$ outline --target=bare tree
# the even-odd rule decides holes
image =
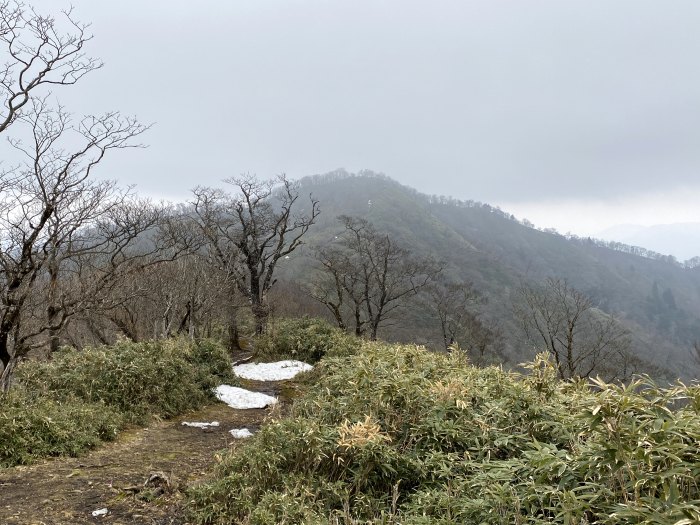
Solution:
[[[607,369],[617,361],[623,361],[628,354],[629,340],[628,332],[611,316],[597,310],[589,297],[569,285],[564,279],[547,278],[543,287],[537,288],[523,284],[519,291],[522,303],[516,307],[516,313],[529,339],[534,343],[547,349],[554,358],[560,378],[589,377],[592,373]]]
[[[128,279],[122,280],[110,293],[105,306],[90,316],[83,316],[78,324],[71,335],[77,337],[75,329],[82,328],[88,330],[99,341],[112,340],[115,333],[135,341],[151,338],[155,339],[169,337],[175,334],[184,334],[193,339],[203,336],[211,336],[213,331],[217,331],[228,320],[227,313],[231,299],[227,291],[225,276],[208,265],[204,259],[195,253],[190,253],[168,261],[160,254],[156,263],[135,268]]]
[[[467,353],[471,361],[478,366],[483,366],[489,363],[499,362],[498,361],[502,355],[504,344],[502,332],[496,324],[483,319],[477,314],[469,311],[463,320],[463,329],[461,333],[459,343],[462,350]]]
[[[478,300],[479,295],[470,283],[444,282],[436,281],[426,288],[428,303],[438,319],[442,338],[445,350],[449,350],[452,345],[458,341],[458,337],[464,329],[466,320],[470,315],[471,310]]]
[[[3,108],[0,113],[0,133],[4,132],[17,118],[24,108],[42,87],[62,86],[74,84],[87,74],[101,67],[103,63],[86,55],[83,49],[93,36],[87,34],[88,25],[76,21],[70,11],[63,11],[61,20],[57,21],[54,17],[40,15],[34,10],[17,1],[3,0],[0,4],[0,44],[3,56],[3,64],[0,68],[0,96]]]
[[[481,319],[476,309],[478,305],[482,304],[486,301],[474,288],[471,283],[457,282],[447,282],[443,280],[437,280],[426,287],[425,300],[428,306],[433,312],[438,322],[444,349],[450,352],[455,346],[468,355],[474,364],[479,365],[485,364],[487,354],[498,354],[502,349],[502,336],[499,330],[491,324]]]
[[[29,130],[29,139],[26,144],[15,137],[9,141],[25,160],[20,166],[0,172],[0,387],[7,390],[14,365],[42,335],[48,334],[51,348],[58,344],[58,334],[72,316],[87,305],[86,297],[109,285],[110,270],[129,258],[124,253],[134,244],[135,232],[153,222],[151,211],[134,204],[127,192],[120,192],[111,182],[95,183],[89,176],[108,150],[129,147],[131,139],[144,132],[145,127],[116,113],[87,118],[75,124],[61,107],[51,110],[46,103],[49,88],[72,85],[103,64],[85,54],[84,47],[93,38],[86,33],[88,26],[77,21],[69,9],[58,19],[42,15],[16,0],[0,0],[0,52],[3,64],[0,68],[0,135],[16,124]],[[82,295],[75,293],[77,288],[90,292]],[[129,217],[129,225],[119,222]]]
[[[315,221],[319,213],[318,201],[310,196],[307,209],[295,212],[300,205],[297,186],[282,175],[274,179],[263,181],[248,175],[225,180],[233,189],[233,195],[218,189],[197,187],[193,192],[195,197],[193,204],[196,222],[204,239],[210,260],[228,276],[229,283],[248,300],[255,320],[255,331],[257,335],[264,331],[268,315],[267,294],[275,283],[274,276],[278,262],[298,248],[303,242],[303,237]]]
[[[98,117],[87,117],[76,123],[61,109],[50,109],[42,99],[34,99],[30,110],[17,119],[28,128],[31,139],[27,144],[15,139],[10,142],[26,158],[23,165],[0,174],[0,232],[2,239],[0,254],[0,361],[3,367],[2,387],[6,389],[15,362],[37,343],[37,338],[48,333],[54,350],[58,344],[58,334],[70,317],[100,296],[99,292],[113,284],[120,271],[133,261],[135,244],[141,234],[155,227],[160,215],[152,206],[133,200],[128,192],[120,190],[111,182],[96,182],[90,176],[109,151],[135,146],[132,140],[147,129],[134,120],[112,113]],[[45,315],[40,316],[32,305],[33,300],[45,305]],[[66,143],[75,147],[70,151],[66,149]]]
[[[368,334],[371,339],[376,340],[380,326],[384,325],[405,305],[407,300],[415,295],[441,272],[441,266],[430,258],[423,258],[412,255],[409,250],[397,244],[389,235],[380,233],[366,220],[354,217],[340,216],[340,220],[345,228],[337,245],[317,251],[320,275],[310,292],[312,296],[328,308],[341,328],[347,329],[352,326],[356,335]]]
[[[310,296],[321,303],[332,315],[339,328],[348,331],[352,325],[355,335],[360,336],[364,334],[366,325],[369,320],[365,313],[362,280],[362,275],[368,274],[360,267],[361,263],[355,255],[345,247],[333,245],[329,247],[318,249],[316,255],[320,271],[315,282],[309,291]]]

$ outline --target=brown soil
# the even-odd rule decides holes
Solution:
[[[235,410],[223,404],[216,404],[172,420],[158,422],[147,428],[125,431],[117,440],[78,458],[60,458],[33,465],[0,470],[0,523],[4,525],[62,525],[108,523],[113,524],[183,525],[187,523],[183,507],[186,503],[185,488],[211,474],[220,452],[241,443],[228,433],[233,428],[247,427],[252,430],[260,426],[270,410]],[[181,421],[219,421],[221,426],[205,430],[181,426]],[[270,392],[278,389],[268,383],[248,384],[251,389]],[[101,517],[93,517],[92,512],[106,507],[110,513]],[[153,473],[158,473],[157,479],[147,487],[143,485]]]

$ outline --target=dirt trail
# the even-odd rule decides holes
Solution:
[[[217,452],[240,443],[229,434],[230,429],[245,427],[256,430],[271,409],[235,410],[223,404],[216,404],[171,420],[159,422],[147,428],[127,431],[117,440],[78,458],[60,458],[33,465],[0,470],[0,524],[18,525],[131,524],[162,525],[169,524],[186,525],[182,507],[184,500],[183,488],[207,476],[216,462]],[[161,495],[157,484],[144,489],[144,482],[155,472],[163,473],[171,485]],[[220,426],[205,430],[181,426],[181,421],[220,421]],[[272,383],[247,382],[246,388],[273,394],[279,389]],[[93,517],[92,512],[106,507],[110,512],[105,516]]]

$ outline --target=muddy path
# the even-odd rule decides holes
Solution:
[[[117,440],[78,458],[59,458],[32,465],[0,470],[0,525],[33,525],[114,524],[183,525],[187,523],[183,509],[186,487],[209,476],[220,453],[241,443],[230,435],[229,429],[245,427],[255,431],[272,412],[280,413],[280,408],[243,410],[234,410],[221,402],[170,420],[158,422],[146,428],[125,431]],[[278,395],[282,386],[272,383],[246,382],[245,388]],[[220,421],[220,426],[204,430],[182,426],[181,421]],[[93,518],[92,512],[107,507],[109,514]],[[155,479],[145,488],[144,483],[155,474]]]

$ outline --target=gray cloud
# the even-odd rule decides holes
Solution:
[[[407,0],[335,2],[288,0],[222,2],[120,1],[74,0],[75,11],[82,19],[93,22],[93,53],[105,60],[107,66],[76,87],[55,94],[70,107],[84,112],[117,108],[157,124],[147,137],[150,149],[125,153],[106,164],[104,172],[153,195],[182,196],[195,184],[214,184],[227,176],[248,171],[269,176],[283,171],[295,177],[339,168],[374,168],[421,190],[489,201],[528,201],[573,196],[598,199],[696,183],[700,159],[700,31],[700,3],[694,0],[667,2],[640,0],[461,1],[411,2]],[[35,5],[55,12],[57,1],[42,0]]]

